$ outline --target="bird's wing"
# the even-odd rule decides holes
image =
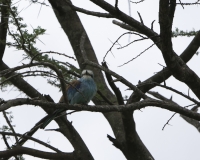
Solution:
[[[67,94],[67,98],[69,102],[69,104],[71,100],[74,96],[76,92],[80,92],[77,90],[80,88],[81,82],[78,80],[73,80],[69,85],[68,84],[66,88]],[[59,101],[61,103],[65,102],[64,101],[64,97],[62,96]]]

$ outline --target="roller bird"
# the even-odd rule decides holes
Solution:
[[[78,104],[87,105],[89,102],[95,95],[97,91],[97,87],[95,82],[94,79],[94,75],[92,71],[90,70],[83,70],[81,76],[82,77],[78,80],[74,80],[66,87],[67,97],[68,101],[70,105]],[[65,110],[62,109],[58,109],[51,115],[47,115],[47,117],[45,117],[44,121],[40,127],[40,128],[44,129],[51,121],[61,113]],[[59,101],[59,103],[64,103],[64,97],[62,96]]]

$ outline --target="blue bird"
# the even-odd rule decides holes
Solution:
[[[83,70],[81,76],[82,77],[78,80],[74,80],[66,87],[67,97],[68,101],[70,105],[78,104],[82,104],[84,105],[88,104],[90,100],[94,97],[97,91],[96,83],[95,82],[93,78],[94,78],[94,75],[92,71],[90,70]],[[52,115],[48,115],[45,119],[43,123],[43,124],[39,127],[44,129],[51,121],[61,113],[65,110],[62,109],[57,109]],[[59,102],[62,103],[64,102],[64,98],[62,95]]]

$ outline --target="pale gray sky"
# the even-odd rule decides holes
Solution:
[[[161,129],[173,113],[162,109],[150,107],[146,107],[140,111],[136,111],[134,115],[136,123],[137,130],[142,140],[156,160],[200,160],[200,136],[197,130],[182,120],[178,114],[170,121],[171,126],[167,126],[163,132]],[[116,46],[113,50],[113,56],[110,52],[106,58],[109,68],[126,78],[135,85],[141,80],[142,81],[146,79],[163,68],[157,63],[165,65],[160,51],[155,46],[143,54],[137,59],[122,67],[117,67],[136,56],[153,43],[149,40],[141,42],[137,42],[122,50],[118,50]],[[69,118],[88,146],[95,160],[125,160],[124,156],[119,150],[112,146],[112,143],[106,138],[107,134],[113,135],[111,128],[102,114],[90,112],[82,112],[70,115]],[[22,0],[17,4],[21,9],[26,8],[20,13],[30,30],[32,30],[31,26],[35,28],[39,25],[47,30],[45,35],[39,38],[44,44],[38,41],[37,46],[43,51],[57,51],[68,55],[73,56],[73,52],[67,38],[61,28],[50,6],[48,7],[43,6],[39,14],[40,4],[34,4],[27,8],[29,1]],[[82,14],[78,14],[90,38],[92,44],[99,60],[101,63],[105,54],[112,44],[110,41],[114,42],[120,35],[126,31],[112,24],[112,19],[106,19],[94,17]],[[23,133],[29,130],[36,122],[42,118],[45,114],[40,107],[24,106],[9,109],[13,112],[16,132]],[[177,27],[182,30],[199,30],[200,23],[198,20],[200,13],[199,6],[189,6],[184,9],[178,5],[175,15],[173,28]],[[131,3],[132,15],[135,19],[139,20],[137,10],[141,15],[145,25],[150,27],[153,20],[156,20],[154,24],[154,30],[159,34],[158,15],[159,0],[152,1],[147,0],[145,2],[136,5]],[[69,142],[58,133],[40,130],[33,136],[45,142],[50,141],[51,145],[64,151],[69,152],[73,150]],[[30,77],[26,79],[42,94],[48,94],[57,102],[62,94],[57,89],[48,85],[46,81],[40,78]],[[21,65],[21,61],[23,52],[7,48],[4,58],[5,63],[12,67]],[[184,50],[193,38],[173,38],[173,46],[176,53],[179,54]],[[175,94],[164,89],[156,88],[153,91],[158,91],[168,97],[172,95],[174,101],[183,106],[190,104],[192,103]],[[82,8],[101,11],[101,9],[87,0],[73,0],[74,4]],[[188,92],[188,87],[172,78],[166,81],[167,85],[186,93]],[[9,88],[8,91],[1,93],[0,96],[6,100],[25,96],[17,92],[15,88]],[[188,64],[199,76],[200,57],[195,55]],[[119,1],[119,8],[128,14],[128,3],[124,1]],[[131,91],[124,91],[128,88],[120,83],[116,83],[124,95],[130,95]],[[33,142],[29,142],[25,145],[31,148],[48,150]],[[120,45],[124,45],[128,43],[128,36],[124,36],[120,41]],[[55,128],[57,127],[55,122],[51,122],[47,128]],[[4,125],[5,121],[0,115],[0,126]],[[69,59],[64,59],[64,61],[69,61],[77,66],[76,62]],[[30,160],[38,158],[24,156]],[[62,61],[63,57],[54,56]],[[6,146],[0,145],[1,151]],[[138,38],[132,35],[131,40]],[[14,138],[10,140],[14,143]]]

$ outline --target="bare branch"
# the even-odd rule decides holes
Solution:
[[[168,3],[167,1],[161,0],[160,3],[159,17],[160,25],[160,33],[162,53],[163,57],[168,68],[171,72],[174,77],[179,80],[185,83],[193,92],[199,99],[200,97],[200,79],[196,73],[187,66],[184,62],[173,50],[171,38],[171,32],[172,22],[172,18],[170,21],[169,17],[173,18],[171,17],[173,16],[168,14],[169,10]],[[174,7],[173,5],[175,4],[172,4],[172,11]]]
[[[7,140],[6,136],[4,135],[2,135],[3,139],[5,144],[8,149],[12,149],[11,148],[8,143]],[[19,160],[17,156],[14,156],[16,160]],[[7,159],[9,157],[4,157]]]
[[[117,100],[119,105],[123,105],[124,103],[124,102],[121,91],[120,90],[115,84],[113,81],[113,79],[111,75],[106,72],[105,73],[106,77],[108,82],[110,86],[114,92],[117,98]],[[105,66],[103,67],[108,68],[108,65],[107,67],[106,62],[102,62],[102,66]]]
[[[164,125],[162,129],[163,131],[164,129],[168,124],[169,126],[169,123],[171,120],[177,113],[174,113],[168,120]]]
[[[200,125],[199,121],[193,119],[188,117],[181,114],[180,115],[181,117],[190,124],[195,127],[198,131],[199,133],[200,131]],[[148,94],[149,93],[155,97],[159,99],[171,102],[175,104],[178,104],[174,102],[173,102],[171,98],[169,99],[165,97],[157,92],[150,92],[149,90]],[[170,120],[178,113],[175,112],[169,119],[165,124],[162,129],[163,131],[164,129],[167,125],[169,125]],[[199,111],[198,110],[199,105],[194,106],[191,110],[191,111],[195,112]],[[186,108],[190,106],[193,106],[194,104],[190,105],[183,107]]]
[[[64,79],[62,74],[53,64],[46,62],[41,62],[39,63],[33,63],[21,66],[20,66],[13,68],[5,70],[0,72],[0,76],[3,76],[1,75],[6,76],[4,75],[9,74],[17,70],[20,70],[21,69],[35,66],[42,65],[46,66],[55,71],[58,76],[59,80],[60,80],[62,92],[64,97],[65,102],[68,103],[68,102],[65,90],[66,90],[66,87]]]
[[[152,84],[156,84],[154,85],[159,86],[165,88],[174,92],[184,97],[198,105],[200,105],[200,102],[199,102],[193,98],[191,98],[188,94],[188,96],[177,90],[173,88],[166,86],[167,85],[162,85],[158,83],[154,82],[149,82]],[[141,83],[138,85],[136,86],[141,87],[143,87],[141,86],[148,84],[148,82],[145,84],[146,83]]]
[[[151,30],[153,30],[153,25],[155,21],[154,19],[151,24]]]
[[[0,62],[1,62],[3,57],[6,45],[7,31],[8,26],[9,14],[9,9],[11,1],[9,0],[3,0],[1,1],[2,5],[0,7],[1,15],[0,30]]]
[[[137,4],[145,1],[146,0],[141,0],[137,2],[130,1],[132,2],[130,3],[134,3]]]
[[[115,0],[115,7],[118,11],[118,0]]]
[[[122,46],[116,49],[122,49],[134,43],[135,42],[136,42],[149,39],[150,38],[144,37],[140,39],[137,39],[131,42],[124,46]]]
[[[191,97],[186,95],[179,91],[174,89],[174,88],[169,87],[165,85],[163,85],[156,83],[156,85],[167,89],[172,91],[184,97],[198,105],[200,105],[200,102],[199,102],[193,98],[191,98]],[[155,83],[154,81],[153,83]]]
[[[180,115],[184,120],[196,128],[199,133],[200,131],[200,125],[199,121],[189,118],[183,115]],[[198,106],[194,106],[191,110],[195,111],[196,113],[198,110],[199,109],[196,109],[200,107]]]
[[[138,36],[142,37],[142,39],[139,39],[134,41],[123,47],[117,48],[120,49],[121,49],[133,43],[134,42],[136,42],[142,40],[148,39],[148,38],[141,35],[137,33],[131,32],[128,32],[124,33],[117,38],[117,39],[112,45],[109,50],[108,50],[103,58],[103,61],[105,61],[105,59],[108,53],[111,52],[112,49],[117,42],[118,44],[118,42],[124,35],[129,34],[134,34]]]
[[[181,57],[182,61],[183,59],[185,63],[186,62],[190,60],[197,51],[199,49],[200,43],[200,31],[198,31],[198,32],[190,43],[187,47],[183,52],[180,57]]]
[[[12,149],[11,148],[8,143],[5,135],[3,135],[3,139],[5,144],[8,149]]]
[[[61,151],[54,147],[48,144],[37,139],[27,135],[23,135],[18,133],[2,132],[0,132],[1,135],[6,136],[4,135],[15,136],[20,136],[18,137],[26,139],[31,140],[40,144],[48,148],[53,150],[54,151],[59,152],[57,153],[61,153]]]
[[[148,98],[147,96],[131,83],[129,82],[125,79],[114,72],[104,67],[100,66],[100,65],[93,62],[89,61],[86,55],[85,50],[83,46],[83,45],[85,41],[86,36],[85,32],[83,32],[80,42],[80,48],[83,56],[84,62],[85,60],[84,64],[87,64],[100,69],[104,71],[117,78],[118,79],[120,79],[120,81],[135,91],[140,97],[144,99]]]
[[[124,23],[119,22],[115,20],[113,20],[112,23],[119,26],[124,29],[131,31],[134,31],[142,34],[144,34],[135,28],[131,26]]]
[[[55,103],[38,100],[34,100],[27,98],[20,98],[16,99],[10,100],[3,102],[0,107],[0,111],[6,110],[6,109],[17,106],[22,105],[30,105],[41,106],[45,108],[65,109],[68,110],[84,111],[101,112],[109,112],[116,111],[120,112],[131,111],[143,108],[149,106],[161,108],[169,110],[175,112],[179,113],[188,117],[192,118],[196,120],[200,120],[200,114],[187,109],[179,106],[178,104],[173,103],[169,101],[165,101],[155,100],[151,98],[148,98],[142,101],[124,105],[95,105],[95,107],[92,107],[88,105],[68,105],[61,103]]]
[[[143,24],[144,26],[143,20],[139,12],[137,11],[138,14],[140,19],[141,24]]]
[[[158,37],[154,37],[154,36],[158,36],[158,34],[154,32],[149,28],[139,22],[131,17],[120,11],[119,11],[114,7],[105,1],[101,0],[91,0],[92,2],[108,12],[114,16],[119,20],[120,20],[129,25],[140,31],[140,32],[144,34],[148,37],[152,37],[151,40],[155,43],[159,42],[159,38]],[[159,45],[158,48],[160,48]]]
[[[91,11],[81,8],[78,7],[73,5],[71,2],[67,1],[65,2],[68,3],[68,4],[72,9],[81,13],[82,13],[93,16],[105,18],[113,18],[113,16],[112,15],[108,13],[104,13]]]
[[[75,153],[71,152],[73,153],[58,153],[46,152],[42,151],[29,148],[25,147],[16,146],[9,150],[4,151],[0,151],[0,157],[16,156],[21,154],[25,154],[36,157],[48,159],[62,159],[73,160],[77,160],[76,155],[75,157]]]
[[[153,44],[151,45],[139,54],[135,57],[130,60],[119,66],[117,67],[121,67],[127,64],[140,56],[145,52],[155,45],[156,44]]]
[[[16,133],[10,121],[7,116],[5,111],[3,111],[3,114],[5,119],[11,130],[15,136],[14,135],[16,142],[17,145],[18,143],[18,137],[17,139]]]
[[[182,0],[179,0],[180,3],[183,9],[184,9],[184,7],[181,1]],[[171,2],[171,1],[170,0],[170,2]],[[176,4],[177,4],[177,3],[176,2]]]
[[[171,23],[171,28],[172,26],[173,21],[176,8],[176,0],[170,0],[169,12],[169,16]]]

